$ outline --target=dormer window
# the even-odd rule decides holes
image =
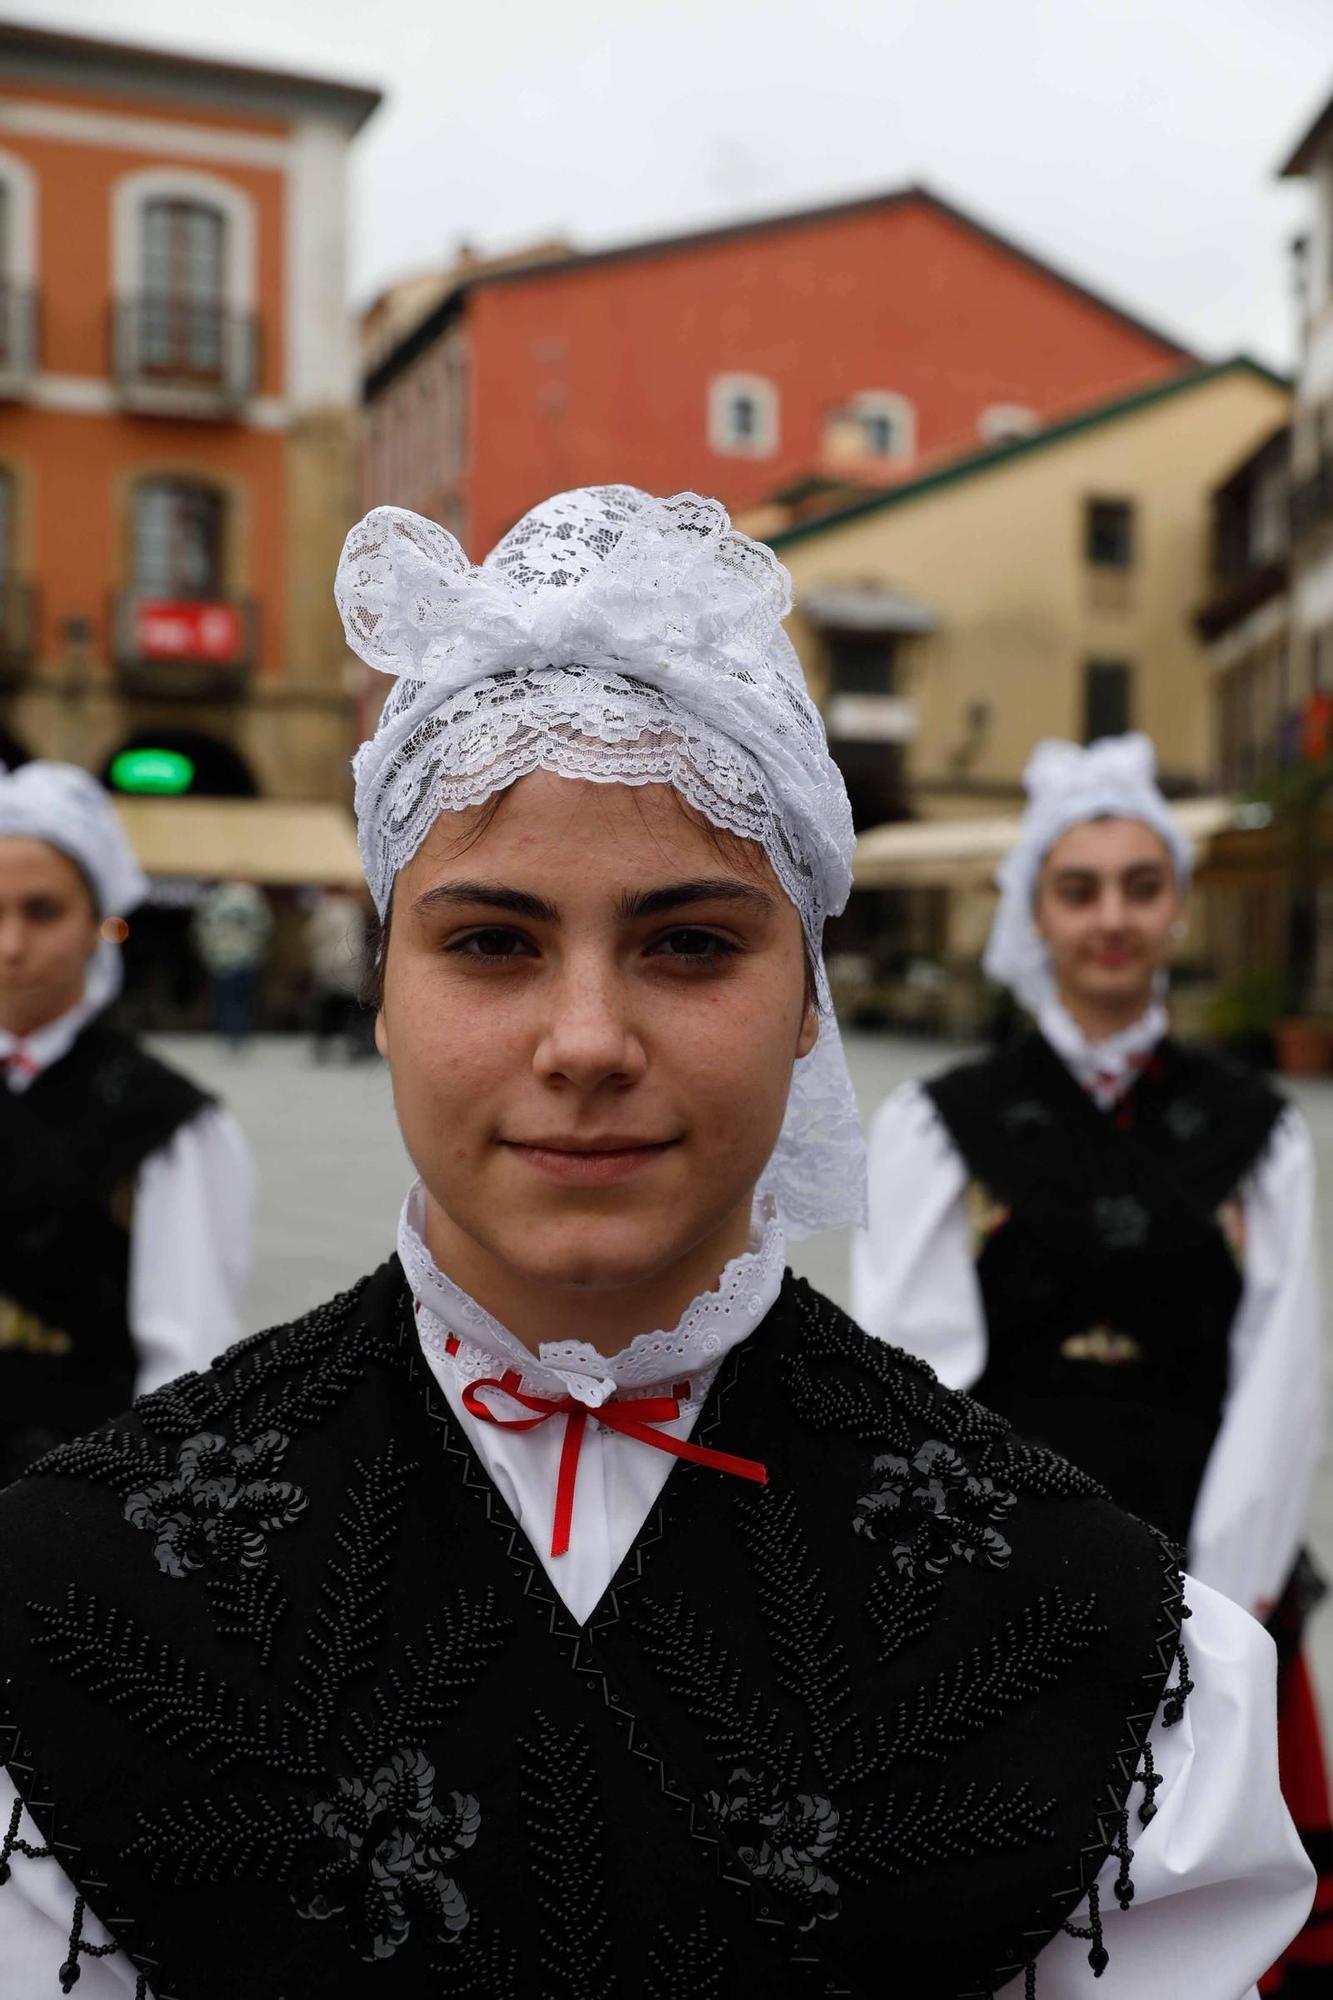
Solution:
[[[899,461],[913,458],[916,448],[916,418],[914,406],[909,399],[895,392],[876,391],[861,393],[852,399],[848,414],[858,433],[861,455],[866,458],[887,461]]]
[[[778,390],[769,379],[755,375],[728,374],[714,377],[709,385],[708,430],[710,448],[721,454],[751,457],[769,457],[776,451],[778,442]]]
[[[1026,406],[1010,403],[999,403],[985,406],[978,420],[978,435],[984,443],[995,445],[1011,442],[1030,435],[1039,427],[1039,419],[1035,411]]]

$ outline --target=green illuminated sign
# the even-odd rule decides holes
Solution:
[[[118,791],[131,794],[178,795],[189,790],[195,777],[195,765],[188,756],[172,750],[157,748],[131,748],[118,753],[113,760],[110,769],[111,785]]]

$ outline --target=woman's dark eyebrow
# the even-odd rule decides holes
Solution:
[[[758,914],[767,914],[773,909],[773,899],[763,888],[728,877],[689,880],[649,890],[627,892],[621,897],[619,913],[623,919],[640,919],[652,917],[702,903],[730,902],[747,905]]]
[[[742,903],[765,915],[773,908],[773,898],[758,887],[729,876],[682,881],[649,890],[624,892],[617,911],[622,920],[643,919],[706,902]],[[460,882],[436,885],[415,899],[413,912],[426,916],[441,908],[482,907],[539,922],[559,922],[559,907],[531,893],[497,884]]]
[[[500,885],[477,882],[458,882],[438,885],[424,892],[414,900],[413,909],[417,915],[428,915],[442,907],[481,906],[540,922],[558,922],[558,911],[556,906],[532,894]]]
[[[1164,874],[1167,869],[1167,863],[1154,859],[1145,858],[1128,864],[1121,870],[1100,870],[1090,867],[1079,867],[1068,865],[1057,868],[1054,873],[1054,881],[1066,885],[1092,883],[1119,875],[1123,880],[1144,874]]]

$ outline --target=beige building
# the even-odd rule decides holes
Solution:
[[[768,540],[794,575],[792,634],[848,782],[860,830],[893,820],[994,820],[1019,809],[1023,768],[1036,739],[1053,734],[1084,740],[1137,727],[1154,737],[1166,787],[1180,796],[1199,795],[1214,779],[1214,729],[1207,650],[1194,619],[1210,588],[1213,489],[1287,417],[1290,397],[1282,381],[1248,359],[1189,370],[1147,390],[1108,402],[1038,433],[946,463],[883,494],[798,522],[775,506],[741,523]],[[899,961],[916,953],[959,967],[974,966],[991,905],[983,867],[964,865],[966,842],[933,841],[929,866],[912,858],[916,831],[904,834],[896,871],[892,841],[877,843],[876,886],[928,887],[852,920],[842,942]]]

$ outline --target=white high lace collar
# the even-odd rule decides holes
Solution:
[[[19,1055],[24,1061],[11,1070],[0,1069],[0,1077],[11,1092],[20,1093],[28,1088],[38,1075],[65,1055],[96,1008],[96,1001],[85,995],[74,1007],[26,1036],[18,1035],[0,1027],[0,1065],[6,1065],[10,1056]]]
[[[1037,1018],[1040,1031],[1077,1080],[1104,1110],[1110,1108],[1126,1094],[1158,1043],[1168,1033],[1169,1021],[1164,1003],[1157,998],[1135,1022],[1110,1037],[1095,1041],[1089,1039],[1059,1000],[1051,995],[1040,1007]]]
[[[696,1297],[673,1329],[640,1334],[615,1355],[605,1356],[589,1343],[575,1340],[543,1342],[535,1354],[435,1265],[421,1235],[423,1190],[419,1180],[405,1199],[398,1230],[397,1251],[419,1307],[418,1329],[423,1349],[438,1362],[451,1334],[460,1345],[451,1360],[466,1374],[477,1377],[493,1372],[497,1363],[520,1374],[526,1393],[570,1397],[594,1410],[622,1391],[642,1392],[689,1377],[692,1401],[702,1398],[724,1357],[754,1331],[777,1299],[786,1262],[785,1236],[770,1203],[757,1204],[749,1249],[725,1265],[715,1289]]]

